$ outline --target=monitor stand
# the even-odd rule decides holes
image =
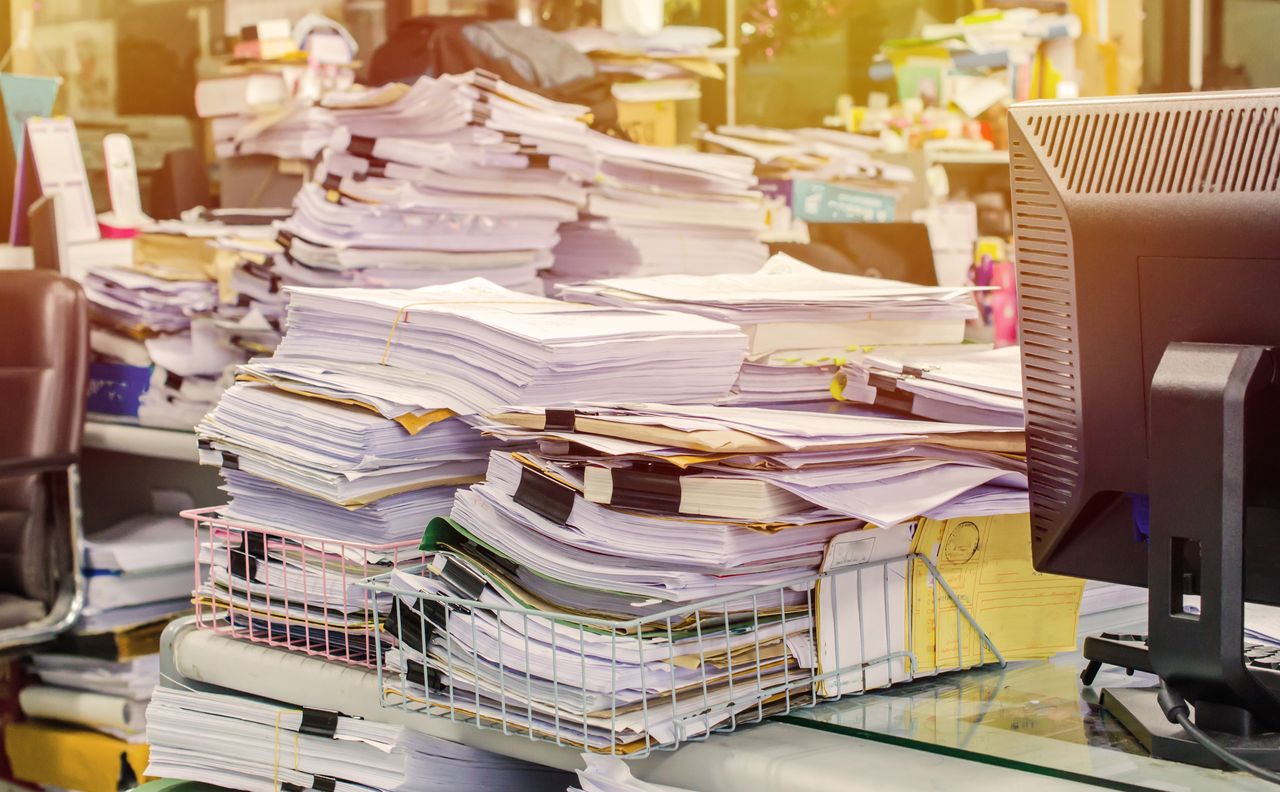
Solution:
[[[1166,350],[1153,377],[1149,408],[1150,510],[1149,561],[1149,636],[1146,648],[1128,636],[1089,638],[1085,648],[1090,664],[1082,677],[1088,685],[1101,662],[1155,673],[1193,707],[1193,722],[1234,753],[1264,767],[1280,770],[1280,705],[1275,682],[1267,685],[1246,666],[1244,652],[1244,545],[1246,501],[1258,486],[1275,487],[1269,455],[1276,447],[1277,350],[1267,347],[1209,344],[1173,343]],[[1156,757],[1211,767],[1225,766],[1175,723],[1170,722],[1157,702],[1157,688],[1110,688],[1103,691],[1102,708],[1115,717]],[[1183,611],[1183,595],[1201,594],[1199,614]]]

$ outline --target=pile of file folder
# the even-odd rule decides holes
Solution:
[[[819,628],[814,583],[836,541],[869,538],[856,553],[859,563],[881,563],[877,612],[900,608],[903,595],[887,576],[902,580],[915,517],[1017,512],[1027,507],[1021,429],[737,407],[578,404],[562,409],[514,408],[491,416],[485,431],[510,441],[536,445],[531,451],[493,451],[484,481],[456,494],[451,516],[430,526],[424,547],[435,551],[422,571],[399,570],[374,582],[374,590],[398,596],[386,629],[397,641],[384,660],[391,673],[387,699],[602,752],[633,754],[695,737],[753,712],[757,716],[805,702],[815,668],[834,666]],[[846,645],[842,664],[886,666],[855,675],[863,689],[907,678],[904,665],[876,659],[903,655],[906,637],[889,618],[853,631],[880,635],[879,644]],[[823,683],[824,695],[855,689]]]
[[[587,303],[685,312],[739,325],[749,338],[749,349],[731,400],[734,404],[771,405],[831,401],[831,386],[842,365],[870,347],[886,351],[976,349],[963,344],[966,321],[977,316],[970,288],[930,287],[888,280],[820,271],[784,254],[777,254],[755,273],[734,275],[680,275],[599,279],[560,288],[562,298]]]

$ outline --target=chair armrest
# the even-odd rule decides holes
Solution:
[[[0,459],[0,478],[12,477],[37,473],[60,471],[79,463],[80,459],[78,454],[61,454],[41,457],[27,457],[8,459]]]

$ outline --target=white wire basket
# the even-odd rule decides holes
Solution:
[[[377,666],[383,706],[416,711],[591,752],[635,758],[827,700],[912,680],[922,676],[1005,660],[928,558],[917,554],[849,566],[819,575],[810,573],[783,583],[673,607],[639,603],[650,610],[633,618],[605,618],[560,610],[522,607],[500,597],[479,578],[461,582],[468,596],[439,593],[460,579],[448,553],[432,556],[423,567],[401,569],[420,580],[442,582],[436,593],[406,587],[404,574],[388,572],[359,585],[396,603],[381,624],[385,641],[377,643]],[[955,621],[955,651],[944,653],[931,643],[923,666],[915,651],[921,635],[941,636]],[[929,629],[913,624],[922,601]]]
[[[182,511],[182,516],[193,521],[196,564],[193,600],[198,628],[354,665],[373,667],[376,662],[379,618],[392,606],[392,597],[358,586],[360,580],[405,565],[420,565],[425,557],[415,541],[380,545],[315,537],[300,531],[289,531],[238,522],[221,517],[219,507]]]

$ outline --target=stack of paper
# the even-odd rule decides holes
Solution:
[[[612,32],[599,27],[573,29],[560,34],[577,50],[589,55],[599,71],[632,80],[649,81],[698,78],[723,79],[724,73],[720,65],[736,57],[736,50],[716,46],[723,40],[723,34],[714,28],[685,26],[667,26],[650,35]]]
[[[789,130],[745,125],[721,125],[713,132],[705,131],[697,137],[711,150],[744,155],[757,161],[757,174],[764,178],[789,179],[803,178],[838,182],[875,189],[913,181],[915,176],[909,167],[885,162],[875,157],[882,147],[879,138],[834,130],[820,129],[799,129]]]
[[[655,621],[632,634],[601,621],[582,627],[576,622],[583,617],[620,622],[661,611],[661,606],[612,589],[612,575],[604,574],[588,587],[540,572],[470,536],[471,528],[457,521],[458,533],[441,543],[420,575],[397,570],[385,584],[400,595],[385,628],[398,642],[385,656],[390,670],[401,673],[389,678],[388,694],[415,704],[446,708],[454,718],[501,724],[503,728],[604,752],[628,753],[701,735],[760,702],[770,712],[768,688],[802,683],[810,672],[787,647],[803,639],[812,628],[802,591],[789,596],[781,587],[753,610],[751,598],[717,607],[704,615]],[[462,608],[444,607],[421,596],[448,596],[484,604]],[[581,563],[618,564],[617,557],[588,553]],[[655,574],[665,574],[663,564],[648,564]],[[558,620],[544,614],[565,614]]]
[[[578,406],[566,417],[556,414],[549,428],[544,410],[516,409],[494,417],[509,429],[491,428],[499,436],[543,441],[544,454],[565,444],[592,450],[599,459],[582,458],[578,461],[618,468],[630,458],[662,463],[653,471],[667,476],[666,480],[609,471],[613,486],[607,490],[597,478],[592,491],[602,499],[606,492],[626,497],[661,492],[660,501],[671,507],[754,520],[767,519],[781,490],[822,509],[879,526],[891,526],[921,515],[940,519],[963,515],[1022,513],[1027,507],[1023,435],[1020,427],[939,423],[894,418],[736,407],[675,407],[659,405]],[[701,507],[684,506],[683,477],[697,473],[700,478],[727,479],[732,483],[698,482],[688,498]]]
[[[1019,347],[1014,346],[991,350],[968,352],[962,348],[874,351],[844,364],[836,390],[843,399],[891,408],[920,417],[938,421],[975,422],[1020,427],[1025,423]]]
[[[755,190],[754,162],[746,157],[683,151],[635,144],[592,132],[588,140],[600,162],[581,221],[562,227],[550,279],[560,283],[616,276],[673,273],[740,273],[755,271],[767,258],[767,248],[758,238],[768,224],[763,196]]]
[[[671,275],[650,277],[601,279],[560,288],[562,298],[589,303],[686,312],[739,325],[750,339],[749,354],[734,392],[736,403],[771,404],[829,398],[830,387],[841,363],[864,347],[888,345],[892,347],[928,345],[949,348],[963,343],[966,321],[977,315],[969,289],[920,286],[901,282],[820,271],[786,255],[778,253],[760,270],[748,275]]]
[[[405,726],[345,716],[335,712],[312,710],[243,695],[158,688],[148,710],[148,736],[151,746],[147,775],[209,783],[228,788],[264,792],[281,787],[331,789],[341,792],[483,789],[546,792],[563,789],[562,773],[422,734]]]
[[[30,718],[53,720],[94,729],[130,743],[144,742],[146,738],[145,710],[153,689],[159,680],[159,658],[157,654],[122,662],[72,655],[38,654],[32,657],[32,670],[41,679],[41,684],[27,686],[20,692],[19,701],[24,715]]]
[[[86,618],[103,617],[110,611],[147,606],[168,607],[173,614],[186,609],[193,586],[194,574],[194,552],[189,525],[177,516],[140,515],[85,538]]]
[[[585,107],[552,102],[476,72],[433,79],[425,76],[414,84],[328,93],[322,101],[336,124],[315,177],[295,198],[294,213],[281,227],[283,252],[273,257],[271,273],[289,285],[409,287],[439,284],[480,275],[508,287],[541,293],[537,273],[549,266],[560,223],[576,220],[586,197],[579,175],[546,166],[552,156],[568,152],[593,172],[595,156],[586,145]]]
[[[206,210],[198,208],[186,212],[181,219],[157,222],[133,240],[132,267],[95,267],[82,280],[91,305],[91,346],[96,362],[106,363],[108,385],[117,381],[149,383],[131,396],[137,400],[137,412],[122,409],[118,414],[136,418],[143,425],[189,430],[216,400],[235,366],[247,360],[249,347],[237,342],[251,332],[231,290],[235,283],[228,283],[220,249],[233,244],[263,246],[264,235],[275,235],[271,223],[281,216],[278,210]],[[270,331],[265,317],[258,319]]]
[[[237,520],[326,538],[382,544],[409,539],[420,533],[425,521],[447,510],[455,487],[480,480],[493,442],[458,419],[446,418],[412,435],[402,425],[361,407],[289,393],[264,384],[247,383],[234,384],[198,428],[202,461],[221,467],[231,501],[225,515]]]
[[[484,482],[457,493],[450,519],[429,526],[425,547],[438,551],[420,575],[398,570],[386,578],[399,597],[387,630],[399,642],[388,663],[403,674],[393,692],[471,718],[604,751],[629,752],[696,736],[740,712],[769,705],[776,692],[806,679],[814,667],[833,669],[904,651],[905,565],[917,516],[1019,512],[1026,509],[1022,432],[1008,427],[931,423],[893,418],[728,407],[578,404],[560,409],[513,408],[492,416],[487,432],[510,440],[539,442],[538,451],[493,452]],[[834,545],[848,544],[851,563],[887,562],[848,579],[841,606],[831,603],[832,586],[811,595],[808,582],[832,562]],[[906,679],[905,664],[880,662],[820,689],[844,693]],[[830,628],[813,637],[815,612],[875,613],[862,626],[843,624],[844,642],[835,650]],[[423,597],[448,596],[482,602],[486,607],[444,608]],[[579,628],[573,619],[586,615],[617,621],[617,629],[598,622]],[[697,614],[697,602],[716,601],[713,618]],[[673,605],[691,609],[672,619]]]
[[[475,279],[446,286],[404,290],[290,288],[288,332],[271,361],[259,361],[255,370],[268,369],[275,377],[318,380],[332,392],[364,387],[376,398],[379,388],[400,386],[401,399],[414,399],[422,410],[446,408],[460,415],[485,414],[504,404],[550,405],[575,399],[598,400],[642,398],[670,403],[695,403],[719,400],[728,395],[743,360],[745,337],[736,327],[699,316],[572,304],[510,291],[483,280]]]
[[[179,518],[143,515],[86,537],[84,549],[87,589],[85,614],[73,629],[31,657],[32,670],[41,682],[23,689],[19,702],[27,717],[52,720],[101,731],[129,744],[145,741],[145,707],[159,676],[159,636],[168,621],[189,609],[194,577],[194,553],[189,524]]]

